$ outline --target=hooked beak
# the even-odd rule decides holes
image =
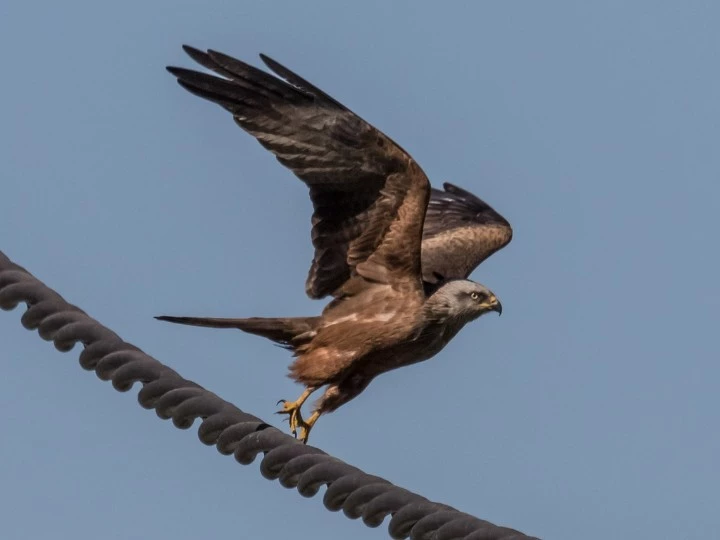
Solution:
[[[502,314],[502,305],[500,301],[496,297],[492,297],[495,299],[491,305],[491,310],[497,312],[499,316]]]

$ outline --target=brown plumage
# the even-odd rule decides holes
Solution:
[[[489,311],[501,311],[500,302],[487,288],[465,279],[480,262],[511,241],[511,227],[499,214],[475,196],[451,184],[444,184],[444,191],[432,190],[421,167],[396,143],[328,95],[273,60],[261,55],[263,62],[283,80],[226,55],[212,51],[204,52],[185,46],[186,52],[197,62],[223,78],[177,67],[167,68],[184,88],[229,110],[238,125],[253,136],[308,186],[313,207],[311,238],[315,251],[305,288],[311,298],[335,297],[318,317],[223,319],[163,316],[158,319],[178,323],[221,328],[229,327],[264,336],[292,350],[296,358],[290,367],[290,377],[307,387],[302,396],[279,411],[288,414],[293,434],[300,428],[303,441],[320,415],[334,410],[360,393],[377,374],[427,359],[437,353],[466,323]],[[299,410],[311,392],[324,385],[328,387],[308,421],[303,420]]]
[[[476,267],[491,255],[509,243],[512,238],[512,230],[510,224],[489,205],[471,193],[449,183],[443,183],[444,192],[433,187],[425,218],[421,253],[422,259],[423,278],[426,282],[434,284],[449,279],[466,279]]]

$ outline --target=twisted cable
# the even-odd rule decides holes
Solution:
[[[442,504],[432,502],[419,495],[399,487],[382,478],[370,475],[312,446],[307,446],[191,381],[184,379],[176,372],[127,342],[77,307],[69,303],[23,268],[15,264],[0,251],[0,309],[11,310],[23,301],[28,308],[21,318],[22,325],[29,330],[37,329],[43,339],[51,341],[60,352],[70,351],[77,342],[84,345],[79,360],[85,370],[94,370],[100,379],[110,381],[117,391],[129,391],[136,382],[143,384],[137,398],[142,407],[154,410],[161,419],[170,419],[179,429],[188,429],[198,417],[202,420],[198,430],[199,440],[208,445],[215,445],[220,453],[233,456],[240,464],[251,464],[261,452],[260,473],[268,479],[277,479],[284,487],[295,487],[304,497],[314,496],[324,484],[327,488],[322,502],[331,511],[341,510],[351,519],[361,518],[368,527],[378,527],[389,514],[388,533],[394,539],[409,538],[416,540],[506,540],[531,538],[515,530],[498,526]]]

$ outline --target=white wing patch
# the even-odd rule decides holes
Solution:
[[[371,317],[359,319],[358,314],[356,313],[344,316],[330,322],[325,326],[331,326],[337,324],[349,322],[374,323],[388,322],[396,316],[398,312],[395,310],[393,311],[387,311],[378,313]]]

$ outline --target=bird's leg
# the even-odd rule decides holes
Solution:
[[[279,414],[285,414],[289,415],[290,432],[296,437],[298,428],[301,428],[301,433],[305,433],[308,431],[307,424],[303,419],[301,415],[301,407],[308,398],[316,389],[316,387],[308,387],[295,402],[291,402],[284,400],[278,401],[278,404],[282,403],[283,405],[282,409],[276,412]],[[308,436],[305,436],[303,442],[306,442]]]
[[[300,430],[300,434],[299,439],[306,445],[309,435],[310,431],[317,420],[321,414],[319,410],[315,410],[308,419],[306,422],[301,419]]]
[[[300,429],[299,439],[304,443],[307,443],[310,431],[318,419],[321,415],[335,410],[361,393],[372,380],[372,376],[365,376],[362,374],[356,374],[343,380],[338,384],[329,384],[322,397],[317,403],[310,417],[305,421],[301,418],[297,425]]]

